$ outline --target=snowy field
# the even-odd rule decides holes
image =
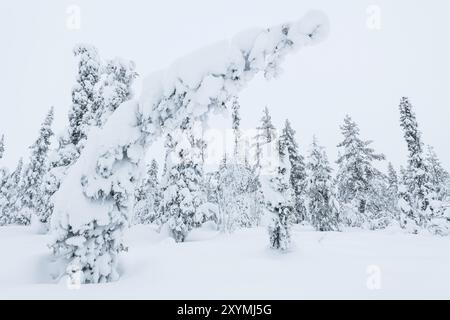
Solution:
[[[211,226],[192,231],[187,242],[178,244],[162,233],[158,234],[153,226],[138,226],[131,228],[126,236],[130,251],[121,255],[121,279],[114,283],[94,285],[84,285],[79,289],[69,289],[63,279],[59,281],[52,279],[53,262],[47,246],[48,236],[36,234],[30,227],[0,227],[0,254],[3,258],[0,264],[0,299],[22,298],[55,299],[281,299],[384,299],[406,298],[411,299],[450,299],[450,237],[420,236],[406,234],[396,229],[380,231],[356,231],[320,233],[296,225],[293,230],[294,247],[289,253],[281,254],[268,249],[267,231],[263,228],[240,230],[230,235],[219,234]]]

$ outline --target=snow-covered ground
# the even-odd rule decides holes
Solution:
[[[114,283],[95,285],[84,285],[79,289],[69,289],[64,280],[59,281],[53,280],[51,274],[54,267],[47,246],[48,236],[36,234],[30,227],[0,227],[0,298],[105,299],[280,299],[351,298],[362,299],[399,298],[450,299],[450,237],[422,236],[409,235],[395,229],[373,232],[352,230],[340,233],[319,233],[297,225],[293,230],[294,248],[289,253],[281,254],[268,249],[267,231],[263,228],[240,230],[230,235],[219,234],[210,225],[193,231],[186,243],[178,244],[163,234],[156,233],[154,226],[135,226],[128,231],[127,238],[130,251],[121,256],[121,280]]]

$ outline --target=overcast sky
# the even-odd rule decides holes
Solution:
[[[303,1],[293,0],[175,0],[155,1],[133,0],[89,0],[83,1],[43,0],[1,0],[0,5],[0,65],[2,72],[0,79],[0,132],[5,134],[7,142],[4,164],[13,167],[20,156],[27,154],[27,148],[36,138],[39,127],[50,106],[55,106],[56,116],[55,131],[60,132],[66,125],[76,64],[71,51],[75,43],[86,42],[95,45],[103,58],[121,57],[134,60],[141,76],[168,65],[175,59],[203,46],[231,37],[241,30],[256,26],[268,26],[300,18],[308,9],[321,9],[329,16],[331,27],[329,38],[318,46],[305,49],[289,57],[283,66],[285,71],[279,78],[268,82],[262,79],[255,80],[241,95],[243,126],[248,129],[256,126],[263,107],[268,104],[276,125],[280,127],[287,117],[297,131],[298,140],[304,153],[314,133],[326,148],[332,161],[336,159],[336,145],[340,140],[339,126],[347,113],[360,125],[363,137],[375,141],[373,145],[398,167],[406,161],[406,150],[399,124],[398,106],[401,96],[409,96],[415,108],[425,143],[433,145],[446,167],[450,170],[450,112],[448,99],[450,67],[449,20],[450,3],[443,0],[392,0],[386,1],[342,0]],[[67,22],[77,12],[72,9],[80,8],[80,28],[69,28]],[[223,127],[225,120],[212,119],[211,127]],[[161,155],[159,145],[151,152]],[[140,80],[136,84],[136,92],[140,91]]]

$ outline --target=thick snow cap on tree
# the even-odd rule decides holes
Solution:
[[[54,224],[60,223],[71,226],[73,230],[77,230],[90,221],[96,221],[101,225],[106,225],[109,221],[109,213],[114,202],[105,200],[99,201],[99,190],[108,195],[115,179],[128,177],[133,169],[131,165],[137,163],[143,155],[143,150],[133,145],[129,145],[130,141],[139,138],[141,134],[136,120],[137,104],[134,100],[122,104],[110,118],[103,129],[92,128],[89,136],[89,140],[79,159],[72,167],[54,198],[55,204],[55,214],[60,219],[53,219]],[[129,146],[127,154],[130,160],[129,166],[125,165],[129,162],[122,162],[117,168],[116,174],[109,177],[103,177],[96,174],[98,168],[97,161],[102,155],[118,147],[125,147]],[[89,183],[85,188],[81,188],[82,177],[89,177]],[[112,166],[118,164],[111,163],[104,166]],[[127,186],[132,189],[134,185]]]
[[[257,73],[263,71],[267,79],[277,75],[279,70],[279,64],[287,53],[308,45],[316,44],[325,38],[329,29],[327,16],[319,12],[312,11],[296,22],[283,24],[267,29],[252,29],[240,33],[231,40],[227,40],[199,50],[178,60],[166,69],[155,72],[145,78],[140,103],[140,110],[144,119],[148,119],[145,129],[148,133],[158,136],[163,129],[170,130],[178,124],[178,119],[190,116],[203,119],[211,108],[222,108],[222,104],[238,93],[247,82]],[[174,95],[178,101],[174,102]]]

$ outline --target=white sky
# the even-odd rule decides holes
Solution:
[[[446,167],[450,170],[450,112],[448,99],[450,67],[450,46],[448,33],[450,29],[450,2],[439,0],[392,0],[388,1],[344,0],[299,1],[295,0],[188,0],[145,1],[141,0],[88,0],[84,1],[46,0],[1,0],[0,5],[0,66],[2,73],[0,80],[0,133],[5,133],[7,141],[4,164],[13,167],[20,156],[27,154],[27,148],[36,138],[39,127],[50,106],[55,106],[57,133],[66,125],[76,64],[71,50],[76,43],[85,42],[96,45],[104,58],[121,57],[134,60],[141,76],[168,65],[175,59],[201,47],[232,36],[243,29],[256,26],[268,26],[299,18],[309,9],[321,9],[330,17],[331,34],[325,42],[315,47],[306,49],[289,57],[283,66],[285,71],[281,78],[267,82],[258,78],[241,95],[243,126],[248,129],[256,126],[264,106],[269,105],[276,126],[281,126],[288,117],[295,128],[303,153],[310,143],[314,133],[325,146],[332,161],[336,159],[336,145],[340,140],[339,126],[348,112],[360,126],[363,137],[374,140],[377,151],[382,152],[397,166],[406,160],[406,151],[398,121],[398,103],[402,95],[410,96],[416,111],[425,142],[433,145]],[[66,27],[68,6],[76,4],[81,10],[81,29],[72,31]],[[366,26],[368,5],[379,5],[381,16],[381,30],[372,30]],[[224,120],[213,119],[211,127],[223,127]],[[155,147],[153,153],[161,154],[159,147]],[[139,80],[135,88],[139,92]]]

